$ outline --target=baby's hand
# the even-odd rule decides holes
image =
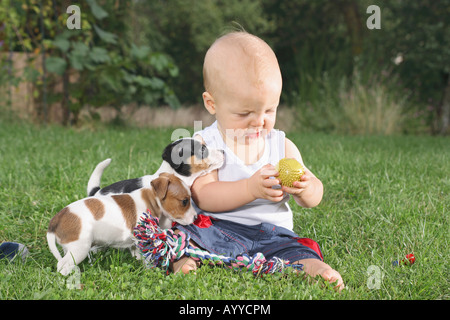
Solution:
[[[279,175],[278,171],[277,171],[273,165],[267,164],[260,169],[251,176],[248,180],[248,192],[256,199],[261,198],[277,202],[281,201],[283,198],[283,191],[280,189],[272,189],[272,187],[280,184],[279,179],[270,179],[271,177],[275,177]]]
[[[312,180],[316,178],[315,177],[309,170],[305,170],[305,174],[300,177],[300,181],[294,181],[293,183],[293,187],[282,186],[281,190],[288,193],[298,197],[301,197],[303,193],[309,189],[312,185]]]

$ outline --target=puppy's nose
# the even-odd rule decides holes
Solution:
[[[225,155],[225,151],[220,149],[217,151],[219,151],[224,155]]]

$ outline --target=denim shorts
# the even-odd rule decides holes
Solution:
[[[184,226],[176,224],[176,228],[189,234],[192,240],[203,249],[207,250],[212,253],[233,257],[236,257],[245,253],[251,256],[259,252],[263,254],[267,260],[276,257],[286,260],[292,263],[304,259],[317,259],[323,261],[323,257],[319,245],[313,240],[306,238],[301,238],[296,234],[285,228],[268,223],[262,223],[258,225],[245,225],[225,220],[220,220],[204,215],[199,215],[194,224]]]

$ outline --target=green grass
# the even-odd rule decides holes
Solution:
[[[126,251],[111,249],[96,254],[91,264],[86,260],[80,266],[80,289],[69,289],[74,277],[65,278],[56,272],[56,261],[47,248],[45,234],[50,219],[64,206],[86,195],[86,184],[93,169],[100,160],[110,157],[114,160],[103,176],[103,185],[153,172],[159,167],[161,150],[170,142],[172,130],[159,131],[138,129],[102,128],[95,132],[54,127],[39,128],[0,121],[0,241],[15,241],[25,244],[32,254],[25,264],[0,260],[0,299],[258,299],[449,299],[448,245],[450,190],[450,140],[446,138],[403,136],[386,137],[376,136],[345,136],[318,134],[289,134],[290,138],[299,146],[306,164],[324,182],[325,194],[322,203],[314,209],[302,209],[293,205],[296,232],[303,236],[315,239],[321,246],[325,261],[341,273],[348,288],[339,295],[321,280],[312,282],[297,276],[253,278],[250,274],[219,268],[201,267],[195,275],[166,275],[160,270],[147,270]],[[416,255],[416,264],[406,267],[393,267],[391,263],[412,252]],[[379,289],[371,285],[372,267],[382,274]]]

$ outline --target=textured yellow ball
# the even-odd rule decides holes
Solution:
[[[304,168],[297,160],[289,158],[284,158],[279,161],[275,168],[279,173],[278,179],[280,180],[281,185],[289,187],[293,187],[293,181],[299,181],[301,177],[305,172]]]

